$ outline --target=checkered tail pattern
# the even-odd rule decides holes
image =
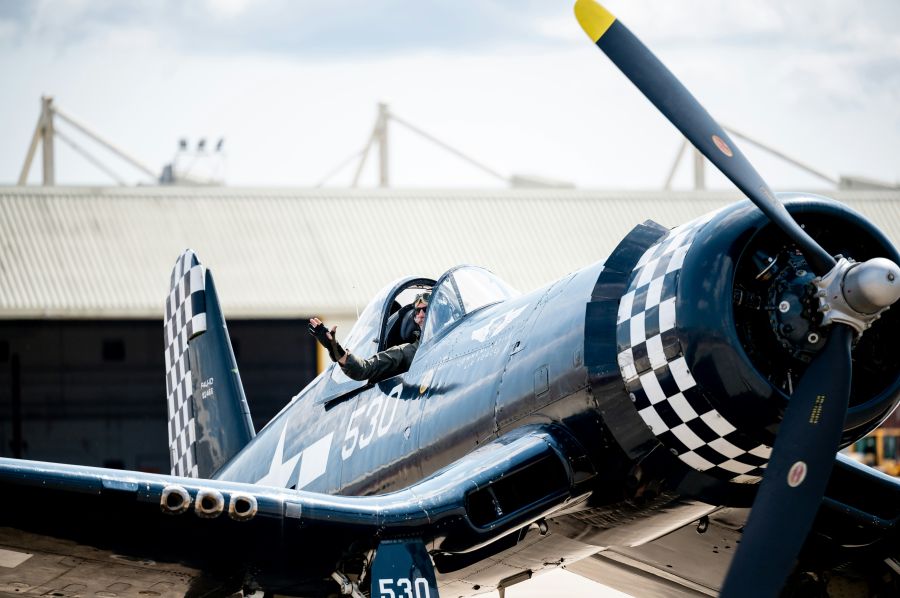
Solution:
[[[687,254],[698,233],[709,220],[711,215],[674,229],[645,252],[635,267],[625,293],[620,300],[617,321],[618,364],[626,387],[640,416],[660,442],[688,466],[724,481],[739,483],[758,483],[771,454],[771,448],[750,439],[722,416],[704,395],[689,369],[678,333],[676,305],[678,282]]]
[[[187,341],[206,330],[205,268],[192,250],[188,249],[177,260],[171,276],[170,292],[166,301],[164,327],[169,449],[172,476],[198,477],[198,471],[195,447],[196,441],[196,424],[193,405],[191,367]]]

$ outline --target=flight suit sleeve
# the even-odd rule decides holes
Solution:
[[[359,381],[373,379],[381,380],[403,372],[407,370],[417,347],[417,343],[411,343],[392,347],[376,354],[371,358],[363,360],[349,353],[345,364],[341,366],[344,373],[352,379]]]

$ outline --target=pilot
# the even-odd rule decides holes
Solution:
[[[343,372],[350,378],[356,380],[382,380],[407,371],[419,346],[421,328],[424,322],[431,293],[423,293],[416,296],[413,303],[414,308],[415,338],[413,342],[397,345],[384,350],[367,359],[361,359],[344,350],[334,337],[336,326],[329,331],[317,317],[310,320],[308,331],[328,352],[331,359],[338,362]]]

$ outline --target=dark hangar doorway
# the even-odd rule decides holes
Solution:
[[[1,456],[168,473],[169,467],[162,321],[154,320],[0,320],[0,452]],[[276,320],[233,320],[227,324],[257,431],[317,374],[316,345],[306,331],[306,319]]]

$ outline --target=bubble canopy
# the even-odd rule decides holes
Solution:
[[[447,271],[434,286],[421,340],[425,342],[437,336],[467,315],[482,308],[522,294],[489,271],[478,266],[462,265]]]

